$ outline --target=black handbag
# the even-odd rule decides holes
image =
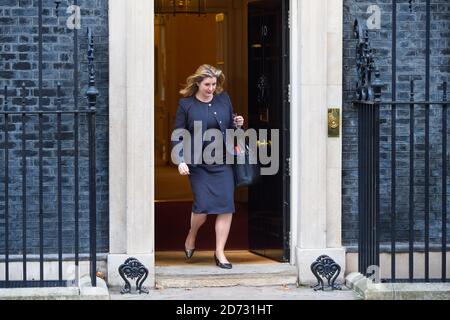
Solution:
[[[252,151],[246,143],[244,151],[235,152],[234,159],[234,163],[233,168],[234,172],[235,186],[238,187],[247,187],[256,184],[260,179],[260,166],[258,163],[254,164],[251,164],[250,161],[252,155]]]

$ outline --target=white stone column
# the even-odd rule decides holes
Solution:
[[[317,281],[309,268],[319,255],[327,254],[344,268],[345,260],[345,253],[336,237],[341,231],[340,223],[335,224],[340,217],[340,198],[340,166],[340,141],[329,141],[327,126],[327,115],[328,107],[342,105],[338,100],[342,87],[337,81],[339,74],[335,68],[341,68],[342,45],[336,46],[338,30],[330,30],[336,19],[333,15],[339,8],[342,16],[342,0],[300,0],[292,2],[292,20],[295,38],[291,40],[298,43],[292,48],[293,85],[292,128],[293,155],[292,198],[296,200],[292,205],[292,215],[297,216],[293,220],[296,224],[296,257],[300,283],[309,284]]]
[[[328,14],[327,43],[327,106],[340,109],[341,122],[339,138],[329,138],[327,150],[327,247],[335,248],[342,246],[341,237],[341,210],[342,188],[341,184],[342,176],[342,127],[343,75],[343,0],[328,0],[328,6],[327,10]]]
[[[118,268],[128,257],[135,257],[149,269],[150,273],[145,284],[152,287],[154,283],[154,198],[153,178],[154,161],[153,150],[154,92],[153,85],[154,63],[154,15],[153,2],[146,0],[109,0],[110,51],[110,192],[110,235],[111,253],[108,257],[108,284],[114,286],[124,285],[118,273]]]
[[[126,46],[123,44],[126,43],[126,21],[123,16],[126,6],[126,1],[120,0],[109,0],[109,48],[110,55],[109,111],[109,172],[110,210],[109,214],[110,222],[110,254],[126,253],[126,232],[124,232],[126,227],[126,197],[127,193],[126,174],[127,126],[126,121],[127,117],[126,64]]]

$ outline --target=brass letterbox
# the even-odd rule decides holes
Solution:
[[[338,108],[329,108],[328,111],[328,137],[339,137],[340,135],[340,109]]]

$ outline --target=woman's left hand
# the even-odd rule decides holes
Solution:
[[[236,115],[234,118],[234,124],[239,130],[244,124],[244,118],[242,116]]]

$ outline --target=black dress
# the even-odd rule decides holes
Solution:
[[[194,199],[192,207],[192,212],[198,214],[226,214],[235,212],[234,197],[235,186],[233,170],[232,166],[225,164],[225,158],[226,148],[224,144],[223,164],[207,164],[202,161],[198,164],[188,164],[190,173],[189,177]],[[191,131],[192,127],[192,121],[202,121],[204,129],[216,129],[221,130],[225,138],[226,130],[233,128],[232,115],[232,108],[230,100],[227,94],[223,93],[214,97],[212,101],[208,103],[204,103],[193,97],[181,99],[179,109],[177,112],[176,128],[185,128]],[[202,151],[206,148],[209,143],[203,143]]]

